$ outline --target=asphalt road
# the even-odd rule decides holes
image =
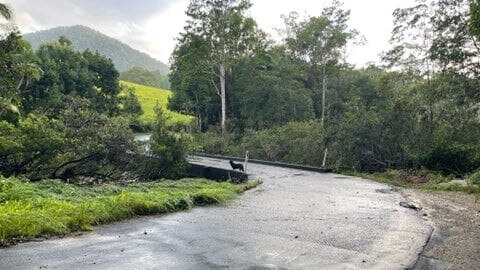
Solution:
[[[419,212],[399,206],[399,202],[406,199],[385,185],[357,178],[333,174],[326,174],[254,164],[248,164],[248,173],[265,181],[257,188],[247,192],[236,201],[226,206],[199,207],[189,211],[160,216],[144,217],[99,227],[93,231],[80,236],[21,244],[0,250],[0,269],[162,269],[405,269],[412,266],[428,238],[432,229]],[[199,158],[198,162],[227,167],[229,161]]]

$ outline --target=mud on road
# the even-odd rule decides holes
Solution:
[[[404,196],[422,206],[422,211],[431,223],[434,229],[431,237],[416,264],[414,269],[430,269],[461,270],[480,269],[480,201],[476,200],[476,196],[457,192],[446,192],[405,189],[402,192]]]

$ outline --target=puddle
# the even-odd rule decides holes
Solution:
[[[395,190],[391,188],[387,188],[385,189],[376,189],[375,192],[385,194],[390,194]]]

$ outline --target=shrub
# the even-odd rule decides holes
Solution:
[[[156,118],[154,123],[152,136],[150,140],[152,157],[148,159],[145,165],[145,177],[152,179],[163,177],[170,178],[178,178],[186,175],[186,156],[189,146],[188,137],[181,132],[175,132],[171,130],[171,127],[167,126],[168,117],[158,104],[155,108]]]
[[[468,179],[469,183],[477,185],[480,185],[480,171],[476,171],[478,172],[475,172],[469,175],[467,179]]]
[[[5,175],[20,174],[25,174],[32,179],[38,179],[47,176],[52,165],[65,145],[65,141],[64,137],[65,131],[64,127],[60,121],[45,118],[47,117],[30,114],[24,119],[20,120],[17,127],[5,121],[0,121],[0,172]]]
[[[427,153],[422,156],[417,162],[422,165],[431,170],[435,170],[443,172],[445,174],[450,174],[463,175],[479,167],[479,161],[476,157],[476,152],[479,150],[472,146],[459,144],[451,144],[443,143],[435,146]]]
[[[212,126],[208,131],[200,133],[195,133],[195,141],[194,150],[211,154],[220,154],[224,155],[233,154],[237,154],[238,151],[235,147],[235,141],[233,137],[235,135],[227,133],[222,139],[221,131],[218,126]]]
[[[74,102],[70,108],[61,112],[58,120],[48,118],[42,115],[29,114],[25,119],[21,119],[16,127],[4,121],[0,121],[0,172],[6,176],[15,175],[23,175],[32,180],[39,180],[45,178],[73,179],[77,176],[85,176],[99,178],[116,178],[121,176],[123,172],[133,169],[135,165],[132,153],[139,153],[133,139],[133,135],[128,126],[128,119],[123,117],[113,117],[109,118],[87,108],[85,104]]]
[[[250,157],[252,158],[292,163],[318,166],[322,164],[324,147],[323,144],[323,129],[321,123],[316,120],[301,122],[291,122],[285,125],[273,128],[258,131],[248,130],[242,139],[240,145],[235,151],[237,155],[242,155],[247,149],[250,153]]]

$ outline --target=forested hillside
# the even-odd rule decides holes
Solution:
[[[137,66],[142,67],[151,71],[158,71],[165,76],[169,71],[168,66],[160,61],[155,59],[144,53],[134,49],[118,40],[101,33],[85,26],[77,25],[66,27],[59,27],[37,32],[25,34],[24,38],[29,41],[33,48],[37,50],[42,42],[53,41],[57,40],[60,36],[64,36],[71,41],[76,49],[82,51],[88,49],[94,52],[97,51],[101,54],[111,58],[117,70],[122,71],[126,71]]]

